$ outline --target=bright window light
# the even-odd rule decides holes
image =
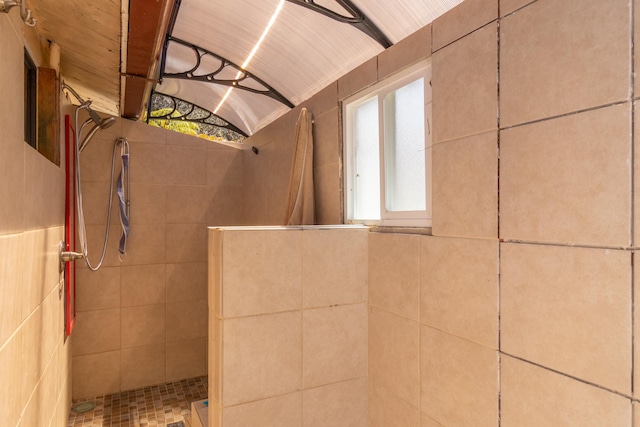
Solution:
[[[387,226],[431,226],[431,137],[429,123],[431,119],[431,67],[428,59],[382,81],[343,101],[345,124],[344,129],[345,153],[345,190],[346,222],[366,223]]]

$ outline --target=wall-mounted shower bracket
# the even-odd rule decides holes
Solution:
[[[65,241],[60,241],[59,246],[60,272],[64,271],[65,263],[73,261],[84,258],[84,254],[77,252],[69,251],[65,251],[66,245]]]
[[[36,19],[32,17],[32,11],[26,8],[25,0],[0,0],[0,12],[9,13],[10,9],[16,6],[20,6],[20,11],[21,17],[24,23],[29,26],[33,27],[36,23]]]

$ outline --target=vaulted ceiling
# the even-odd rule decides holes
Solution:
[[[346,73],[427,24],[463,0],[134,0],[121,4],[119,0],[38,0],[29,4],[38,20],[36,27],[41,37],[61,45],[61,72],[65,81],[85,97],[93,100],[95,109],[131,118],[142,118],[151,94],[162,94],[185,101],[215,114],[216,119],[247,135],[251,135]]]

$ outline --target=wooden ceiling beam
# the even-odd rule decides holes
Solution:
[[[121,116],[132,119],[139,119],[145,110],[151,89],[157,76],[161,53],[175,0],[129,0],[129,22],[128,29],[126,70],[124,72],[124,90],[123,105],[121,111]]]

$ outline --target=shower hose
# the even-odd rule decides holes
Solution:
[[[126,254],[126,244],[129,231],[129,175],[128,171],[129,163],[129,144],[126,138],[121,137],[116,139],[113,150],[111,164],[110,187],[106,225],[103,244],[100,258],[96,266],[92,265],[88,257],[85,217],[84,216],[81,180],[80,152],[76,147],[76,174],[75,174],[77,193],[76,204],[78,219],[79,242],[80,242],[81,251],[84,256],[85,263],[90,270],[97,271],[103,264],[107,248],[111,221],[111,215],[114,185],[115,165],[118,145],[121,150],[122,168],[117,183],[117,192],[119,200],[120,210],[120,218],[123,232],[120,240],[118,249],[120,258]]]

